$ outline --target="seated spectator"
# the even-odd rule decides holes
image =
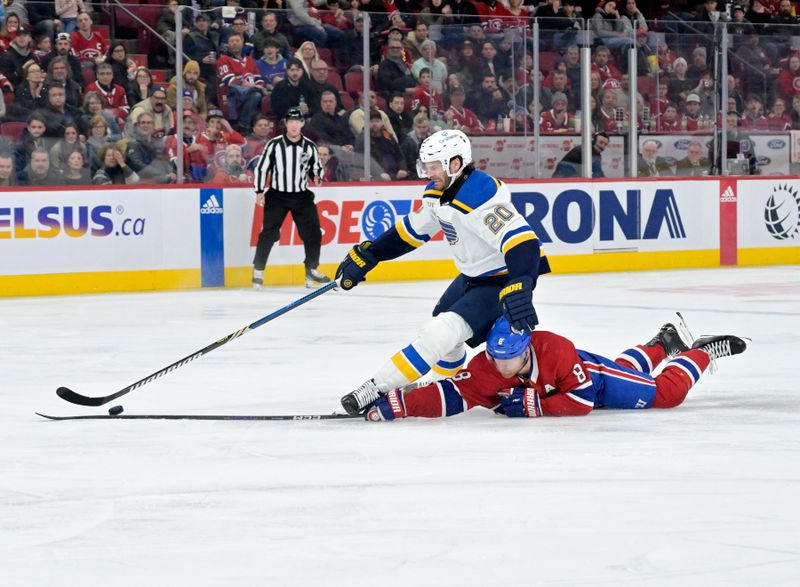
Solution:
[[[481,122],[488,130],[492,130],[496,124],[497,117],[503,117],[508,113],[507,104],[510,98],[507,92],[497,84],[497,78],[492,74],[487,73],[483,76],[480,88],[472,93],[467,100],[467,104],[473,112],[477,115]]]
[[[582,177],[582,163],[583,159],[582,150],[582,145],[576,145],[569,151],[564,156],[557,164],[552,177],[558,178]],[[603,132],[598,132],[592,135],[591,164],[591,177],[595,178],[600,177],[605,177],[602,167],[602,153],[607,147],[609,143],[609,138],[607,134]]]
[[[224,151],[229,144],[234,144],[245,145],[245,139],[242,135],[233,129],[220,110],[210,110],[206,130],[200,134],[197,140],[199,144],[204,147],[205,158],[208,166],[221,164]]]
[[[304,74],[302,63],[296,58],[287,59],[286,79],[276,84],[271,94],[271,105],[273,114],[282,120],[290,108],[298,107],[304,115],[308,116],[310,112],[309,104],[313,102],[314,94],[307,77]]]
[[[261,29],[254,34],[252,38],[254,55],[258,56],[263,55],[267,40],[276,42],[281,56],[285,59],[290,56],[290,46],[287,37],[278,31],[278,18],[276,13],[271,11],[267,11],[263,13],[261,21]]]
[[[743,158],[746,169],[741,170],[737,169],[736,174],[744,173],[750,175],[757,175],[761,172],[758,167],[756,154],[754,148],[754,143],[750,136],[740,128],[740,114],[735,111],[729,111],[727,115],[727,134],[725,141],[724,155],[716,147],[720,138],[721,128],[717,133],[709,151],[715,154],[714,175],[718,174],[723,169],[723,165],[727,166],[729,160]],[[728,159],[724,162],[720,160],[723,156]]]
[[[288,21],[292,26],[292,33],[295,41],[311,40],[317,47],[340,47],[343,39],[343,33],[340,29],[322,22],[318,11],[313,4],[306,0],[296,0],[289,3]]]
[[[445,120],[451,122],[454,128],[469,133],[484,132],[484,127],[482,123],[475,113],[464,105],[466,97],[466,95],[463,87],[454,87],[450,93],[450,105],[444,116]]]
[[[488,38],[499,40],[503,33],[504,25],[504,21],[513,17],[506,5],[495,0],[483,0],[474,4],[486,35]]]
[[[396,92],[391,95],[388,102],[388,110],[387,114],[392,126],[394,136],[402,137],[410,131],[412,126],[412,119],[406,110],[406,98],[402,93]]]
[[[657,119],[661,116],[668,105],[672,103],[669,99],[669,93],[668,83],[665,81],[658,81],[656,88],[656,95],[650,97],[649,106],[653,117]]]
[[[72,52],[70,35],[65,32],[56,35],[55,49],[52,51],[41,60],[42,65],[49,71],[50,62],[57,57],[61,57],[67,60],[69,66],[71,81],[78,82],[82,80],[81,64],[79,58]]]
[[[253,53],[254,49],[252,41],[247,29],[246,14],[238,15],[234,17],[230,27],[224,27],[221,32],[220,39],[220,49],[223,51],[230,51],[230,37],[235,34],[242,36],[242,46],[241,53],[246,56],[257,58]]]
[[[612,49],[626,49],[632,46],[632,34],[631,36],[632,24],[628,19],[622,17],[617,9],[617,2],[613,1],[608,1],[603,5],[598,7],[590,20],[588,25],[589,29],[593,34],[595,41]]]
[[[416,162],[419,157],[419,151],[421,143],[431,134],[430,122],[425,115],[418,114],[414,119],[412,131],[405,135],[400,145],[400,149],[407,166],[408,172],[408,179],[413,179],[417,180],[422,179],[417,175]]]
[[[120,121],[125,120],[130,109],[125,90],[122,86],[113,83],[113,69],[111,65],[106,63],[100,63],[96,69],[97,80],[86,86],[86,92],[96,92],[102,97],[104,109],[109,110]]]
[[[65,91],[67,105],[76,109],[80,109],[83,98],[83,92],[80,84],[70,78],[70,70],[68,62],[64,57],[56,57],[50,60],[47,70],[47,74],[44,82],[47,87],[56,85],[64,89]]]
[[[795,35],[796,27],[800,22],[790,0],[780,0],[777,11],[773,12],[772,18],[771,37],[768,41],[772,44],[778,57],[781,58],[785,57],[790,46],[791,36]]]
[[[742,129],[750,131],[764,131],[768,129],[768,122],[763,113],[764,112],[763,101],[761,97],[755,94],[751,94],[747,97],[746,104],[746,108],[738,124]]]
[[[352,133],[355,137],[363,136],[365,127],[364,100],[363,92],[359,92],[358,97],[359,105],[352,110],[348,118],[348,122]],[[394,132],[393,127],[389,119],[388,115],[378,108],[377,95],[376,91],[370,91],[369,96],[370,110],[373,114],[376,113],[381,117],[383,124],[383,130],[387,132],[396,143],[398,139]]]
[[[62,138],[56,142],[50,150],[50,160],[55,167],[63,171],[66,169],[68,156],[73,151],[81,151],[87,161],[87,147],[80,139],[78,126],[74,123],[69,123],[64,125],[63,134]]]
[[[36,148],[40,149],[49,150],[53,143],[44,136],[46,128],[44,118],[39,114],[35,112],[29,115],[26,128],[23,132],[17,145],[15,151],[15,168],[19,171],[23,170],[29,163],[31,154]]]
[[[670,102],[678,104],[683,102],[692,91],[696,87],[697,83],[687,77],[688,64],[684,58],[680,57],[675,60],[673,66],[673,70],[668,83],[667,97]]]
[[[183,119],[183,176],[185,181],[196,182],[202,182],[206,179],[208,164],[205,146],[199,143],[197,125],[194,116],[186,113]],[[167,137],[166,144],[166,154],[173,170],[177,175],[178,143],[176,134],[172,134]]]
[[[254,180],[254,175],[252,171],[246,169],[241,146],[237,144],[231,144],[226,147],[223,162],[214,177],[211,183],[216,185],[231,186],[247,186],[252,187]]]
[[[408,175],[407,165],[397,143],[385,129],[381,113],[375,110],[371,110],[369,120],[369,133],[371,149],[371,155],[378,163],[383,171],[380,176],[383,181],[390,181],[406,179]],[[364,152],[365,137],[361,134],[356,136],[356,143],[355,150],[360,153]]]
[[[444,62],[436,57],[436,43],[431,40],[427,40],[422,43],[422,56],[414,62],[412,68],[412,73],[418,80],[422,70],[427,69],[431,72],[431,83],[433,88],[439,93],[443,92],[444,86],[444,82],[448,75],[447,67]]]
[[[323,93],[327,91],[334,94],[336,101],[336,112],[344,114],[345,110],[344,106],[339,96],[337,88],[332,84],[328,82],[328,76],[329,68],[327,63],[321,59],[313,59],[311,66],[311,75],[309,84],[313,92],[313,99],[311,103],[310,111],[312,115],[319,109],[320,99]]]
[[[81,62],[81,66],[85,68],[92,68],[96,65],[104,62],[105,56],[109,48],[109,42],[102,33],[94,29],[91,17],[87,12],[81,12],[77,18],[77,29],[70,34],[72,49],[79,58]]]
[[[412,63],[417,60],[423,57],[422,48],[422,44],[430,39],[428,23],[422,18],[418,18],[413,30],[409,32],[403,40],[403,44],[410,56]]]
[[[691,64],[687,71],[686,77],[695,84],[695,88],[699,84],[701,79],[709,76],[709,72],[707,62],[707,52],[706,48],[701,46],[692,50],[691,57]]]
[[[622,110],[617,107],[616,91],[612,89],[601,91],[597,110],[598,118],[601,130],[609,134],[618,134],[622,132],[623,123],[625,119],[625,115]]]
[[[164,143],[163,139],[166,135],[170,134],[173,129],[173,120],[172,111],[166,104],[166,90],[160,87],[156,87],[149,98],[134,105],[132,109],[126,125],[124,135],[129,138],[133,136],[133,131],[129,132],[129,128],[133,128],[142,114],[148,114],[152,116],[154,127],[146,129],[149,131],[149,137],[156,141],[163,147]],[[134,166],[135,171],[142,175],[141,171]]]
[[[345,32],[352,28],[353,23],[341,6],[339,0],[327,0],[325,9],[321,14],[321,21],[325,24]]]
[[[295,51],[294,57],[299,60],[303,67],[306,76],[310,78],[311,74],[311,65],[313,60],[320,59],[317,48],[313,42],[309,41],[306,41],[301,44],[296,52]]]
[[[2,72],[16,90],[26,81],[27,75],[26,64],[30,65],[32,63],[39,66],[39,60],[33,52],[32,47],[32,39],[30,31],[25,28],[19,28],[14,39],[11,41],[8,49],[0,55],[0,72]]]
[[[44,148],[37,147],[31,152],[29,164],[25,166],[18,175],[18,184],[26,186],[55,186],[63,184],[63,178],[60,172],[51,166],[48,151]]]
[[[238,33],[232,33],[228,39],[228,51],[221,56],[217,64],[217,78],[221,86],[227,89],[228,118],[234,122],[240,132],[248,132],[252,128],[253,120],[259,112],[263,96],[268,93],[263,80],[254,59],[243,54],[243,36]]]
[[[9,187],[17,185],[17,175],[14,169],[14,163],[12,155],[7,152],[0,152],[0,187]]]
[[[6,17],[0,28],[0,52],[5,53],[17,36],[18,31],[21,27],[20,17],[14,13],[10,13]]]
[[[606,46],[600,45],[595,48],[591,68],[591,70],[599,73],[602,83],[611,78],[615,79],[619,81],[621,73],[617,67],[610,63],[610,49]]]
[[[210,30],[210,19],[205,13],[201,12],[195,16],[195,27],[185,38],[184,50],[191,60],[199,63],[201,74],[200,76],[210,88],[216,88],[216,63],[219,50],[219,36],[217,32]]]
[[[662,133],[678,133],[682,130],[680,117],[677,108],[674,104],[668,104],[664,109],[662,114],[657,121],[657,132]]]
[[[462,79],[464,90],[468,92],[473,91],[478,69],[477,62],[476,49],[474,43],[469,40],[464,40],[459,47],[459,50],[455,57],[449,70],[451,73],[456,72],[463,76]]]
[[[33,51],[40,63],[52,50],[52,41],[50,37],[43,35],[38,35],[33,40]]]
[[[678,56],[673,50],[671,50],[668,44],[665,40],[660,40],[656,47],[659,72],[662,74],[666,74],[672,71],[674,66],[674,62],[677,60]]]
[[[433,88],[432,83],[431,71],[427,68],[423,68],[420,72],[419,77],[419,85],[411,95],[411,110],[415,111],[419,109],[420,105],[426,105],[429,111],[438,117],[438,113],[444,111],[442,96]]]
[[[183,116],[191,116],[197,129],[201,131],[205,129],[205,119],[198,114],[194,102],[194,95],[191,89],[184,89],[181,104],[181,108],[177,111],[173,111],[173,128],[177,129],[178,124],[177,117],[179,113]]]
[[[84,154],[78,150],[74,150],[69,153],[66,166],[61,169],[63,185],[91,185],[92,181],[89,170],[87,166]]]
[[[265,81],[267,89],[271,92],[276,84],[285,79],[287,61],[280,53],[280,43],[272,37],[264,41],[264,47],[262,57],[256,61],[261,76]]]
[[[568,103],[567,95],[561,92],[555,92],[552,97],[552,108],[542,113],[540,120],[540,132],[543,134],[553,134],[574,133],[576,130],[574,115],[567,111]]]
[[[777,81],[777,90],[779,95],[787,99],[791,99],[795,95],[800,94],[800,56],[796,55],[790,56],[784,67],[780,71]]]
[[[350,64],[347,71],[363,71],[364,53],[363,54],[364,38],[364,19],[363,14],[359,11],[354,18],[354,27],[345,32],[344,36],[340,62]],[[372,72],[377,72],[377,65],[381,59],[379,45],[375,32],[371,30],[366,31],[369,47],[369,55]]]
[[[24,120],[30,112],[43,108],[47,105],[47,94],[43,83],[45,78],[44,73],[38,63],[31,61],[22,69],[25,73],[25,80],[16,86],[14,102],[9,110],[8,117],[15,120]]]
[[[698,141],[692,141],[687,148],[687,156],[676,163],[676,171],[675,175],[680,176],[706,176],[710,174],[711,163],[709,159],[703,156],[703,146]]]
[[[387,56],[379,63],[377,78],[377,88],[382,91],[387,92],[400,92],[411,93],[416,86],[417,82],[412,73],[410,68],[402,58],[403,47],[401,41],[397,40],[390,40],[387,44]]]
[[[133,78],[128,85],[127,93],[126,97],[130,108],[141,102],[149,98],[154,88],[154,79],[148,67],[140,66],[136,70]]]
[[[199,79],[200,73],[200,65],[195,61],[187,61],[184,67],[183,74],[183,88],[184,92],[188,90],[192,95],[193,111],[200,116],[204,121],[207,116],[208,112],[207,85]],[[167,90],[167,105],[175,111],[176,107],[177,75],[170,79],[170,84]]]
[[[126,163],[125,158],[121,151],[114,145],[104,145],[98,153],[99,158],[102,163],[93,176],[92,183],[96,185],[115,185],[136,184],[140,182],[138,174]]]
[[[266,115],[260,115],[255,120],[252,133],[246,137],[246,142],[243,148],[243,155],[245,159],[247,169],[254,170],[263,151],[267,143],[274,135],[274,124]]]
[[[126,162],[140,177],[143,183],[174,183],[177,177],[166,157],[165,149],[160,146],[154,135],[155,118],[150,112],[141,112],[133,124],[129,123],[126,127],[126,136],[129,126],[133,128],[129,139],[125,156]],[[164,92],[164,102],[167,96]]]
[[[686,125],[685,130],[689,132],[695,132],[699,130],[706,130],[700,128],[701,118],[702,115],[700,111],[700,97],[696,94],[692,93],[687,96],[684,105],[684,110],[680,118],[682,131],[683,129],[684,120]]]
[[[489,74],[493,74],[496,79],[511,77],[511,71],[502,60],[498,58],[498,51],[494,42],[486,38],[481,45],[481,51],[474,63],[476,70],[475,75],[477,80],[482,80],[485,75]]]
[[[775,98],[772,108],[767,117],[767,130],[774,132],[782,132],[792,129],[792,121],[786,112],[786,101],[782,98]]]
[[[102,135],[95,135],[96,129],[94,128],[97,124],[94,118],[98,116],[104,120],[103,137],[107,137],[114,141],[121,139],[121,132],[115,119],[110,113],[103,111],[102,99],[99,94],[92,92],[86,94],[83,101],[83,113],[80,118],[79,123],[81,134],[87,137]]]
[[[638,177],[672,176],[673,174],[671,167],[666,159],[658,155],[659,147],[658,142],[652,139],[647,139],[642,143],[641,152],[638,163]]]
[[[323,141],[329,144],[340,146],[346,145],[352,147],[354,138],[349,128],[349,117],[343,113],[336,110],[336,95],[334,91],[323,91],[320,100],[320,104],[308,123],[307,132],[314,135],[318,141]]]
[[[131,77],[135,75],[136,70],[138,66],[135,61],[128,56],[125,44],[120,42],[113,42],[106,56],[106,63],[112,66],[113,76],[113,83],[121,86],[127,90]]]
[[[763,92],[764,85],[771,86],[775,78],[771,61],[765,49],[760,43],[759,34],[751,34],[744,37],[744,41],[735,51],[736,58],[732,62],[733,73],[740,79],[744,93]]]
[[[61,29],[62,23],[58,20],[53,2],[32,2],[26,2],[29,23],[33,26],[36,35],[41,35],[51,39],[54,37],[57,27]]]
[[[319,143],[317,148],[320,161],[323,167],[323,183],[338,181],[350,181],[350,178],[345,169],[340,163],[338,157],[332,154],[330,146],[324,143]],[[0,168],[2,165],[2,160],[0,160]]]
[[[64,90],[61,86],[54,85],[47,88],[47,94],[48,102],[46,106],[38,111],[45,120],[46,129],[45,136],[50,137],[59,137],[63,136],[64,130],[66,124],[73,124],[77,125],[79,121],[79,112],[66,105],[66,95]]]

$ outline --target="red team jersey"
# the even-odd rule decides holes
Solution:
[[[236,131],[222,131],[217,139],[212,139],[206,131],[197,137],[197,143],[201,145],[205,148],[205,159],[208,164],[215,163],[219,164],[218,158],[223,156],[225,148],[230,144],[235,144],[244,145],[245,141],[244,137]]]
[[[508,25],[508,19],[515,18],[503,3],[497,2],[493,8],[484,2],[475,2],[474,4],[481,19],[481,23],[485,33],[490,34],[497,34],[502,33],[504,28]]]
[[[109,48],[109,41],[100,33],[93,31],[88,39],[78,30],[72,32],[70,37],[72,45],[72,50],[79,58],[81,62],[88,62],[93,63],[95,58],[106,54]]]
[[[106,90],[101,87],[99,82],[95,81],[88,85],[83,95],[93,92],[100,94],[103,104],[104,109],[114,110],[115,117],[120,118],[130,111],[125,89],[120,84],[112,84],[111,90]]]
[[[224,54],[219,59],[217,63],[217,75],[220,85],[224,86],[248,84],[254,84],[260,86],[265,85],[259,69],[254,59],[248,56],[243,56],[240,60],[229,54]]]
[[[581,391],[592,387],[591,380],[572,342],[565,338],[551,332],[536,330],[531,336],[532,358],[532,371],[529,378],[518,377],[504,378],[493,366],[485,352],[480,353],[471,359],[466,369],[459,371],[455,376],[405,392],[403,396],[408,416],[431,417],[442,417],[478,406],[493,409],[500,405],[499,392],[521,386],[534,388],[539,396],[542,416],[573,416],[589,414],[594,404],[581,397]],[[455,406],[463,408],[456,411]]]
[[[415,111],[421,106],[425,106],[431,113],[435,107],[436,111],[443,111],[443,103],[441,95],[435,89],[431,88],[427,89],[422,86],[417,86],[411,96],[411,110]]]
[[[445,118],[454,120],[461,128],[467,132],[484,132],[484,127],[483,125],[475,113],[464,106],[463,111],[459,111],[456,107],[451,104],[445,114]]]
[[[548,110],[541,115],[540,124],[540,132],[544,134],[556,134],[567,133],[573,131],[575,126],[573,115],[567,113],[562,122],[558,122],[553,110]]]

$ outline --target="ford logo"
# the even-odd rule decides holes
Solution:
[[[768,148],[775,150],[782,149],[786,146],[786,142],[784,140],[780,139],[771,139],[767,144]]]
[[[681,150],[687,150],[689,145],[691,141],[690,139],[682,139],[675,142],[674,145],[675,148]]]

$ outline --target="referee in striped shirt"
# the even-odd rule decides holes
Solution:
[[[281,226],[288,212],[291,212],[300,236],[304,242],[306,287],[314,287],[331,282],[329,278],[318,271],[321,245],[321,231],[317,207],[314,202],[314,194],[308,188],[308,180],[313,177],[316,186],[321,186],[324,171],[315,143],[302,135],[304,116],[299,108],[293,107],[288,110],[285,120],[286,132],[270,140],[265,147],[255,170],[255,188],[258,204],[264,207],[263,227],[258,240],[254,259],[253,286],[259,289],[263,283],[263,274],[271,248],[279,239]]]

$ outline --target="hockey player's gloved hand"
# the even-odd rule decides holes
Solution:
[[[538,320],[532,301],[533,278],[525,276],[508,282],[506,286],[500,291],[499,296],[502,306],[504,315],[514,331],[528,333],[534,329]]]
[[[365,415],[366,420],[375,422],[392,420],[396,418],[405,418],[407,414],[402,392],[398,389],[393,389],[376,400],[372,407],[368,409]]]
[[[539,396],[534,388],[515,387],[503,390],[499,394],[501,401],[501,405],[495,409],[496,413],[505,415],[509,417],[540,417],[542,414]]]
[[[367,273],[375,267],[379,262],[377,258],[367,250],[372,245],[371,241],[364,241],[350,250],[345,258],[340,264],[336,273],[336,280],[339,280],[340,286],[345,290],[349,290],[365,279]]]

